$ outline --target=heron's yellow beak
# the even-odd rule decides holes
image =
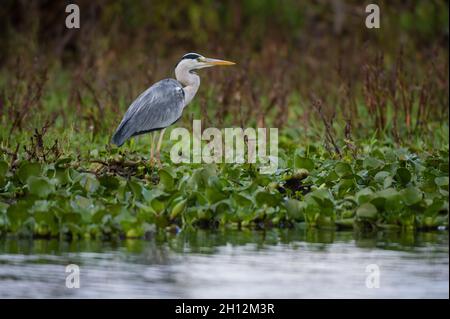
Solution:
[[[215,59],[209,58],[205,58],[204,62],[208,64],[208,65],[215,66],[229,66],[237,64],[235,63],[230,61]]]

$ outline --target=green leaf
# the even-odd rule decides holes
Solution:
[[[374,169],[378,168],[383,165],[383,162],[373,157],[366,157],[363,161],[363,167],[367,169]]]
[[[338,163],[337,163],[335,167],[335,171],[340,177],[344,177],[353,175],[353,171],[351,167],[348,163],[340,162]]]
[[[373,197],[373,191],[369,188],[365,188],[361,190],[356,194],[356,197],[358,204],[362,204],[370,201]]]
[[[99,180],[100,184],[108,190],[111,191],[118,189],[119,185],[120,185],[120,181],[117,177],[108,175],[104,175],[99,178]]]
[[[192,196],[195,200],[197,205],[202,205],[200,206],[207,205],[208,205],[208,200],[205,195],[204,192],[193,192]]]
[[[345,196],[345,194],[349,193],[350,190],[355,187],[355,183],[354,179],[342,179],[337,185],[338,192],[338,196],[342,196],[341,197]]]
[[[2,160],[0,160],[0,179],[4,178],[5,177],[7,172],[8,172],[9,166],[7,162]]]
[[[325,199],[333,200],[331,199],[333,199],[331,195],[329,190],[325,189],[317,189],[312,192],[308,193],[305,198],[305,199],[310,198],[314,198],[315,200],[319,200],[322,201]]]
[[[444,205],[445,205],[443,200],[435,198],[431,204],[427,207],[425,211],[425,215],[430,216],[434,216],[438,214],[444,207]]]
[[[170,171],[167,169],[162,169],[159,171],[160,183],[164,189],[169,191],[173,189],[175,184],[174,174]]]
[[[64,185],[68,184],[71,180],[69,169],[61,168],[57,167],[55,171],[55,177],[58,182],[60,185]]]
[[[50,182],[48,178],[44,177],[29,176],[27,184],[29,189],[30,193],[39,197],[44,198],[49,197],[47,196],[54,192],[54,185]]]
[[[109,214],[107,210],[102,209],[100,210],[99,210],[92,215],[92,222],[96,224],[100,224],[105,216],[108,216]]]
[[[396,211],[398,205],[401,204],[401,197],[399,193],[393,188],[389,188],[382,190],[375,193],[372,200],[370,202],[375,205],[378,209],[395,209]]]
[[[334,170],[330,170],[326,178],[325,177],[325,181],[329,182],[333,182],[339,179],[339,175],[337,175],[337,174]]]
[[[391,176],[387,176],[384,181],[383,186],[384,188],[388,188],[392,186],[393,181],[393,177]]]
[[[129,211],[125,209],[118,215],[114,218],[114,221],[118,222],[124,231],[126,232],[131,229],[133,228],[133,227],[136,223],[137,219],[135,216],[131,215]]]
[[[408,187],[400,192],[402,196],[404,203],[409,206],[414,205],[418,203],[422,200],[423,195],[421,191],[414,187]]]
[[[157,188],[148,189],[144,187],[142,189],[142,194],[146,202],[151,202],[154,198],[158,198],[168,194],[165,193],[161,190]]]
[[[412,177],[410,172],[408,169],[401,167],[397,169],[395,177],[396,177],[397,181],[398,181],[403,185],[404,185],[408,184],[411,180]]]
[[[296,169],[300,169],[301,168],[306,169],[309,171],[313,170],[315,166],[313,161],[310,159],[303,157],[301,157],[297,155],[294,160],[294,166]]]
[[[173,219],[174,219],[179,215],[185,210],[187,205],[187,200],[185,199],[183,199],[177,203],[173,208],[170,214],[170,218]]]
[[[434,181],[435,181],[436,185],[440,187],[444,187],[449,185],[449,178],[448,176],[445,176],[441,177],[436,177]]]
[[[206,198],[207,198],[210,203],[215,203],[226,198],[227,198],[226,194],[222,191],[218,189],[215,187],[207,187],[205,191]]]
[[[382,190],[376,193],[377,197],[388,198],[398,195],[398,191],[393,188],[389,188]]]
[[[0,201],[0,213],[6,213],[7,210],[10,205],[6,203]]]
[[[84,188],[87,193],[95,193],[101,184],[99,182],[95,175],[88,173],[83,173],[78,176],[77,175],[76,181],[78,181],[80,185]]]
[[[132,180],[128,180],[127,183],[127,187],[130,189],[133,194],[135,198],[139,199],[143,196],[142,194],[142,190],[143,188],[141,184],[136,181]]]
[[[402,195],[398,192],[397,191],[396,195],[388,197],[386,199],[384,209],[385,207],[385,210],[391,213],[397,211],[403,211],[405,208],[405,203],[404,203]]]
[[[80,213],[93,210],[94,206],[94,201],[90,198],[85,197],[83,196],[77,195],[71,202],[71,206],[74,210],[76,212]]]
[[[15,231],[19,228],[22,223],[28,218],[30,214],[31,206],[33,205],[33,201],[22,200],[10,205],[7,209],[7,214],[9,221],[10,221],[12,230]]]
[[[0,161],[0,188],[2,188],[6,183],[6,176],[8,169],[8,164],[4,161]]]
[[[238,194],[240,193],[233,193],[232,197],[238,206],[249,206],[253,204],[252,200],[249,196],[244,193]]]
[[[225,214],[231,211],[231,205],[229,200],[228,199],[215,203],[212,207],[212,208],[216,214]]]
[[[304,219],[304,211],[306,207],[307,204],[305,202],[301,202],[295,199],[289,199],[285,202],[285,206],[287,211],[288,217],[294,220],[300,220]]]
[[[305,201],[308,205],[308,209],[314,206],[318,207],[319,213],[329,216],[334,215],[335,208],[334,205],[334,200],[332,195],[330,191],[326,189],[318,189],[314,191],[309,193],[304,197]]]
[[[316,225],[316,221],[318,217],[319,217],[321,212],[321,208],[316,202],[312,201],[313,202],[307,202],[307,205],[305,209],[305,220],[308,225],[313,227]]]
[[[155,199],[152,200],[151,203],[152,208],[156,211],[155,212],[159,214],[160,213],[165,209],[165,204],[164,202],[159,200],[155,198]]]
[[[17,171],[17,175],[22,184],[26,184],[28,179],[32,176],[40,176],[42,171],[42,167],[41,164],[37,163],[26,162],[22,162]]]
[[[385,180],[389,175],[390,177],[390,173],[386,171],[380,171],[374,176],[374,180],[378,183],[380,184],[384,184]]]
[[[318,227],[323,228],[330,229],[334,229],[335,227],[334,216],[326,216],[322,214],[320,214],[317,219],[316,222]]]
[[[205,192],[206,197],[210,203],[215,203],[228,197],[227,192],[223,190],[224,186],[223,187],[223,182],[216,176],[209,176]]]
[[[377,208],[372,204],[370,203],[364,203],[357,209],[356,214],[358,218],[365,219],[375,220],[377,218],[378,212]]]
[[[280,198],[277,196],[268,192],[264,191],[259,191],[255,196],[256,203],[260,206],[264,205],[265,204],[268,206],[275,206],[280,202]]]

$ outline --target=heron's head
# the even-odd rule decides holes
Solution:
[[[196,53],[186,53],[177,64],[177,68],[180,67],[188,70],[188,71],[200,69],[209,67],[218,66],[228,66],[236,64],[230,61],[208,58]]]

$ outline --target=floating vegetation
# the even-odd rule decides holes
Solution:
[[[2,233],[44,237],[67,236],[71,238],[86,237],[143,237],[157,228],[176,232],[184,228],[247,228],[264,229],[272,227],[294,227],[300,223],[312,228],[373,230],[378,229],[397,230],[432,229],[448,226],[448,149],[420,156],[404,149],[375,144],[371,145],[364,157],[332,157],[311,144],[307,154],[301,150],[285,150],[278,173],[264,176],[251,164],[166,165],[158,170],[142,160],[117,159],[117,154],[97,160],[79,161],[69,157],[61,158],[53,163],[17,160],[13,167],[7,160],[0,160],[0,229]],[[108,150],[101,154],[107,156]]]

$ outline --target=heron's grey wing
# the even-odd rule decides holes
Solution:
[[[184,92],[181,85],[178,81],[171,79],[166,79],[156,83],[144,92],[131,104],[124,117],[113,136],[112,142],[120,147],[126,140],[135,135],[141,134],[164,128],[176,122],[181,116],[184,106]]]

